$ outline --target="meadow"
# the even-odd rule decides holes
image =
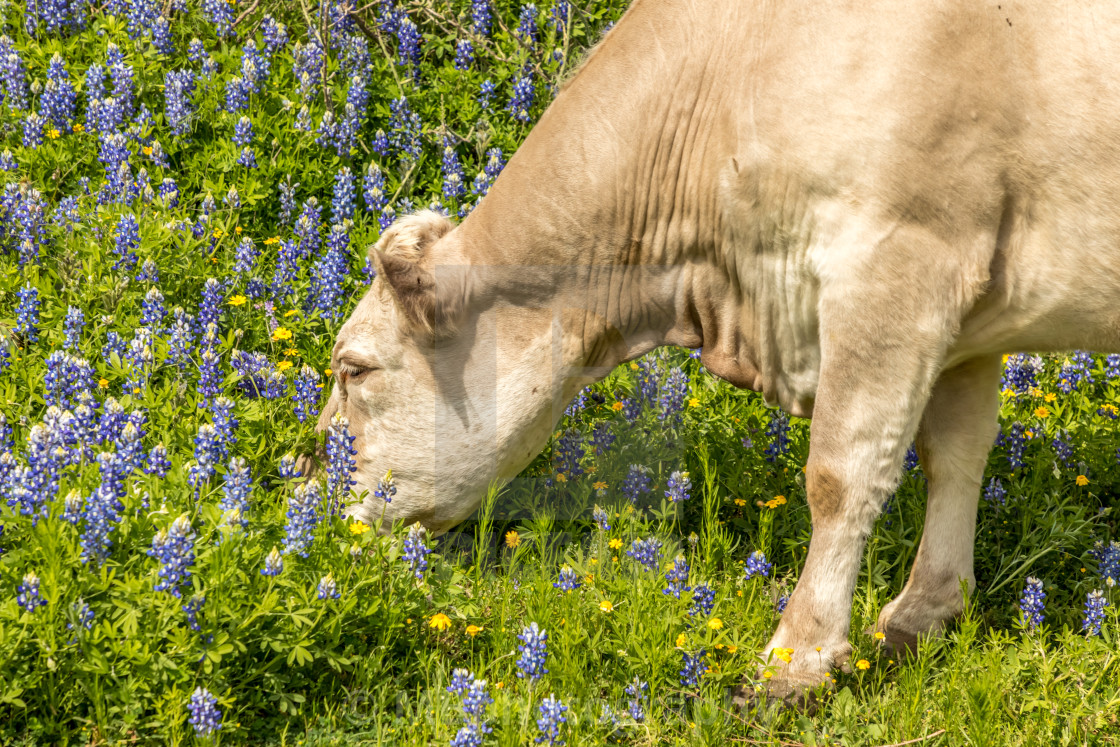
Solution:
[[[924,640],[914,656],[895,661],[865,631],[903,585],[921,535],[926,489],[913,452],[871,538],[854,600],[851,671],[837,671],[814,712],[732,707],[727,690],[750,673],[798,577],[811,533],[804,484],[809,425],[706,373],[694,350],[661,349],[617,369],[570,404],[547,449],[512,484],[491,490],[475,518],[436,540],[408,527],[371,527],[342,517],[353,463],[347,422],[314,431],[330,385],[333,337],[374,276],[366,250],[395,217],[427,206],[463,218],[479,203],[565,78],[626,8],[624,0],[544,0],[540,6],[497,0],[375,0],[364,4],[227,0],[0,0],[0,172],[0,733],[0,744],[568,745],[1117,745],[1120,741],[1115,494],[1120,487],[1120,355],[1018,355],[1006,359],[999,438],[991,453],[979,507],[975,592],[944,638]],[[301,474],[294,458],[320,448],[328,463],[313,479]],[[389,474],[378,491],[393,500]]]

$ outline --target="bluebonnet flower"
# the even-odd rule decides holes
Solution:
[[[466,193],[462,166],[450,138],[445,137],[443,141],[443,150],[441,162],[441,171],[443,179],[442,188],[442,193],[445,199],[451,202],[461,199]]]
[[[149,289],[141,303],[141,324],[156,333],[160,331],[163,321],[167,314],[163,294],[155,287]]]
[[[201,632],[201,627],[197,618],[205,603],[206,599],[204,594],[195,593],[181,608],[185,614],[188,627],[195,632]]]
[[[652,487],[652,481],[649,468],[642,465],[632,464],[625,478],[621,489],[623,494],[629,499],[631,503],[636,503],[640,496],[650,494]]]
[[[652,571],[658,569],[661,552],[662,543],[657,539],[652,537],[648,539],[633,540],[630,549],[626,551],[626,554],[642,565],[648,571]]]
[[[258,253],[255,245],[252,239],[246,236],[239,242],[235,256],[235,260],[234,271],[238,273],[243,274],[251,272],[255,265],[258,257]]]
[[[314,538],[314,532],[321,520],[319,512],[322,501],[319,483],[314,481],[298,485],[289,499],[287,514],[286,534],[283,544],[283,551],[285,555],[295,552],[302,557],[307,557],[309,548]]]
[[[196,37],[191,40],[188,45],[188,60],[197,64],[203,62],[207,55],[203,43]]]
[[[206,688],[198,687],[191,696],[188,708],[191,715],[187,721],[194,727],[197,737],[208,737],[221,728],[222,713],[217,707],[217,698],[213,695]],[[203,5],[218,5],[228,7],[224,0],[203,0]]]
[[[511,97],[506,107],[513,118],[523,122],[529,122],[531,118],[530,113],[535,97],[534,71],[526,66],[515,80]]]
[[[342,166],[336,174],[333,193],[332,206],[332,223],[339,224],[353,218],[356,205],[356,188],[354,175],[348,167]]]
[[[744,578],[748,580],[756,576],[767,577],[772,567],[772,563],[768,562],[764,553],[756,550],[748,558],[745,564]]]
[[[714,608],[715,594],[714,590],[706,583],[702,583],[696,585],[692,590],[692,600],[688,612],[690,616],[702,615],[705,616],[710,615]]]
[[[565,416],[571,418],[577,418],[586,406],[589,400],[587,389],[580,391],[576,397],[568,406],[565,410]]]
[[[139,247],[140,241],[138,220],[132,214],[126,214],[121,216],[116,225],[116,232],[114,250],[119,258],[113,266],[114,270],[122,268],[130,270],[137,264],[137,258],[134,253],[135,249]]]
[[[472,41],[469,39],[459,39],[456,44],[456,51],[453,64],[456,70],[469,70],[474,60],[474,50]]]
[[[290,224],[296,208],[295,191],[300,185],[292,182],[290,175],[285,182],[281,182],[278,186],[281,209],[278,218],[279,222],[284,225]]]
[[[223,495],[219,507],[223,512],[236,511],[242,527],[248,527],[249,498],[252,490],[251,470],[243,457],[234,457],[230,460],[223,486]]]
[[[172,312],[174,320],[169,329],[168,344],[168,353],[166,359],[166,364],[177,366],[181,369],[186,367],[190,358],[190,352],[194,341],[193,318],[186,314],[181,307],[176,307]]]
[[[562,34],[567,25],[570,14],[570,5],[568,0],[559,0],[553,5],[551,15],[551,23],[557,34]]]
[[[310,197],[304,204],[300,215],[295,224],[295,233],[298,239],[298,255],[301,259],[311,255],[319,249],[321,241],[320,231],[321,223],[321,208],[316,198]]]
[[[536,743],[546,742],[550,745],[564,745],[565,741],[560,738],[560,726],[568,721],[563,714],[569,710],[567,706],[555,698],[554,694],[550,694],[548,697],[544,698],[539,707],[540,717],[537,721],[538,730],[542,733],[535,738]]]
[[[775,602],[775,610],[779,615],[783,614],[788,604],[790,597],[788,594],[783,594],[778,596]]]
[[[402,97],[390,102],[390,127],[389,142],[391,150],[399,159],[412,161],[419,158],[421,150],[420,140],[422,127],[420,117],[411,108],[407,99]]]
[[[10,149],[4,149],[2,153],[0,153],[0,170],[7,171],[17,171],[19,167]]]
[[[130,421],[124,424],[119,437],[114,442],[121,465],[122,474],[127,475],[143,466],[144,456],[142,447],[143,431],[135,422]]]
[[[501,148],[489,148],[486,154],[486,162],[482,170],[476,177],[472,183],[472,192],[480,198],[487,194],[494,181],[504,168]]]
[[[522,7],[519,16],[519,22],[515,34],[531,51],[534,47],[537,39],[537,18],[538,10],[534,3],[528,3]]]
[[[271,61],[269,57],[262,54],[258,51],[254,40],[250,38],[243,44],[240,72],[246,88],[253,93],[261,93],[263,84],[267,81],[271,68]]]
[[[60,53],[55,52],[50,61],[48,71],[47,82],[40,100],[41,115],[63,134],[68,130],[76,108],[77,95]]]
[[[67,623],[67,629],[74,631],[80,629],[91,630],[95,619],[95,614],[90,605],[81,598],[72,605],[73,620]]]
[[[679,368],[673,368],[661,382],[658,398],[658,405],[659,409],[658,418],[662,422],[679,415],[684,405],[685,398],[688,393],[689,377]]]
[[[214,399],[221,391],[220,385],[221,383],[220,360],[216,353],[209,349],[204,349],[200,355],[198,387],[198,393],[201,401],[200,406],[204,408],[209,408]]]
[[[214,426],[210,424],[201,424],[194,440],[194,454],[196,461],[189,469],[188,480],[191,486],[200,489],[202,484],[215,474],[215,466],[220,457],[221,442]]]
[[[262,19],[261,27],[265,48],[265,52],[269,55],[273,55],[287,44],[289,37],[287,26],[284,24],[275,20],[271,15],[267,14]]]
[[[232,141],[237,147],[242,148],[251,144],[254,136],[252,123],[248,116],[241,116],[235,126]]]
[[[609,514],[597,505],[593,509],[592,517],[602,532],[609,532],[611,528]]]
[[[559,573],[559,577],[558,581],[553,583],[554,588],[560,589],[561,591],[568,592],[574,591],[580,587],[581,583],[576,572],[569,565],[563,565]]]
[[[582,444],[580,433],[574,429],[568,429],[556,442],[553,459],[556,472],[563,475],[568,479],[574,479],[584,474],[584,470],[580,463],[585,454],[585,450]]]
[[[21,334],[27,342],[34,342],[38,340],[39,309],[40,305],[37,289],[29,284],[17,291],[16,332]]]
[[[194,106],[192,100],[195,88],[195,79],[193,71],[185,70],[171,70],[166,73],[164,80],[165,110],[165,119],[172,133],[181,137],[185,137],[190,133],[194,112]]]
[[[371,161],[368,166],[367,173],[363,181],[363,196],[367,212],[378,214],[383,210],[387,203],[387,197],[385,193],[385,182],[383,174],[377,164]]]
[[[1008,356],[1004,369],[1001,382],[1001,389],[1009,390],[1022,394],[1037,386],[1037,377],[1043,367],[1043,360],[1039,357],[1020,353]]]
[[[172,465],[167,455],[167,448],[162,444],[157,444],[150,450],[144,470],[145,473],[151,475],[161,478],[165,477]]]
[[[33,572],[29,572],[23,576],[22,582],[17,589],[17,604],[27,612],[34,613],[38,607],[43,606],[47,604],[47,600],[41,596],[40,587],[40,578]]]
[[[338,411],[332,418],[328,427],[326,440],[327,470],[327,492],[330,499],[330,513],[336,512],[348,495],[351,488],[357,481],[351,476],[357,469],[356,462],[353,457],[358,453],[352,445],[356,437],[349,434],[349,420]]]
[[[214,402],[212,410],[215,440],[215,453],[218,459],[224,459],[228,457],[229,447],[237,443],[237,439],[235,434],[240,422],[233,414],[234,402],[225,396],[219,396]]]
[[[521,678],[528,678],[533,682],[549,672],[545,666],[547,653],[547,645],[548,633],[538,626],[536,622],[532,622],[517,637],[523,643],[517,647],[521,654],[515,663],[518,667],[517,676]]]
[[[321,378],[319,372],[304,363],[296,376],[294,382],[295,391],[292,397],[294,403],[294,411],[299,422],[304,423],[309,419],[313,419],[318,415],[321,385]]]
[[[596,455],[600,456],[606,453],[616,440],[616,436],[612,430],[611,425],[609,421],[602,421],[594,427],[591,435],[590,442],[595,451]]]
[[[492,101],[497,89],[496,85],[491,80],[487,79],[480,85],[478,102],[484,110],[490,110]]]
[[[406,17],[402,17],[399,21],[397,31],[399,55],[398,65],[405,67],[409,75],[417,82],[420,77],[420,48],[422,40],[416,25]]]
[[[628,705],[628,713],[636,722],[641,723],[645,720],[645,715],[643,704],[648,698],[648,683],[641,681],[639,677],[635,676],[631,683],[627,685],[624,692],[630,699]]]
[[[486,681],[474,679],[466,688],[463,697],[462,707],[464,718],[469,719],[481,727],[483,731],[488,733],[492,730],[484,724],[487,708],[493,701],[487,692],[487,685]]]
[[[283,570],[283,558],[275,545],[266,557],[264,567],[260,570],[261,575],[268,577],[274,577],[280,575]]]
[[[1067,430],[1061,429],[1056,431],[1051,443],[1053,449],[1057,458],[1062,464],[1067,469],[1073,466],[1073,446]]]
[[[152,544],[148,554],[160,561],[161,565],[159,572],[160,580],[155,587],[155,591],[167,591],[177,598],[181,596],[181,589],[190,575],[189,567],[195,562],[194,543],[196,536],[189,518],[186,514],[182,514],[166,529],[162,529],[153,537]]]
[[[231,355],[231,362],[234,369],[241,378],[237,385],[238,390],[247,398],[251,399],[261,397],[268,399],[276,399],[284,395],[286,387],[286,381],[280,373],[273,368],[267,357],[260,353],[248,353],[238,350]]]
[[[691,591],[691,587],[686,585],[688,580],[689,572],[689,566],[683,556],[678,556],[674,561],[673,567],[665,573],[665,576],[668,586],[662,590],[664,595],[671,595],[680,600],[681,593]]]
[[[671,502],[678,503],[689,499],[692,485],[688,472],[674,471],[670,476],[667,482],[667,489],[664,494]]]
[[[1097,573],[1105,582],[1110,587],[1120,580],[1120,543],[1112,541],[1107,544],[1098,540],[1088,554],[1097,563]]]
[[[1106,358],[1106,363],[1105,372],[1107,380],[1112,380],[1120,376],[1120,354],[1109,354]]]
[[[692,655],[688,652],[682,652],[682,668],[679,673],[680,683],[682,687],[694,687],[698,685],[700,680],[707,671],[708,668],[704,660],[706,656],[706,649],[701,649]]]
[[[374,498],[380,498],[386,503],[391,503],[392,497],[396,495],[397,489],[392,474],[392,470],[388,470],[383,478],[379,479],[378,483],[374,490]]]
[[[320,83],[325,62],[325,53],[323,49],[313,38],[304,43],[297,42],[293,51],[293,76],[299,83],[299,93],[306,100],[315,94]]]
[[[178,206],[179,202],[179,192],[177,184],[173,178],[165,177],[159,187],[159,196],[168,208],[174,208]],[[153,274],[158,270],[152,260],[146,260],[144,264],[144,272],[153,278],[148,282],[158,282],[158,274]],[[138,275],[137,279],[143,282],[145,278]]]
[[[998,477],[992,477],[984,491],[984,496],[987,501],[995,505],[1004,506],[1006,502],[1006,497],[1007,493]]]
[[[402,561],[410,565],[413,573],[417,580],[421,580],[428,567],[427,555],[433,551],[425,544],[423,534],[419,524],[412,524],[403,545]]]
[[[94,371],[91,365],[84,359],[63,351],[55,351],[46,358],[46,371],[44,377],[45,401],[48,406],[56,406],[66,409],[73,409],[77,404],[82,393],[89,392],[92,387]]]
[[[21,111],[28,109],[29,105],[29,91],[26,80],[26,68],[10,38],[6,36],[0,37],[0,50],[2,54],[0,61],[0,84],[3,90],[3,100],[12,110]]]
[[[1024,455],[1026,444],[1026,428],[1016,420],[1005,435],[1002,431],[997,438],[997,445],[1002,445],[1005,449],[1008,462],[1013,471],[1024,466]]]
[[[908,448],[904,457],[903,468],[903,472],[908,472],[919,466],[920,461],[914,444],[911,444]]]
[[[779,456],[788,452],[789,448],[788,432],[789,428],[789,419],[785,412],[779,409],[772,412],[770,420],[766,430],[766,435],[772,439],[770,443],[765,450],[765,459],[769,462],[775,462]]]
[[[340,593],[338,592],[336,583],[332,573],[329,573],[320,579],[317,589],[317,598],[320,600],[327,600],[340,598]]]
[[[218,38],[225,38],[230,34],[234,20],[234,5],[224,0],[201,0],[201,7],[208,22],[214,26],[214,32]]]
[[[161,55],[168,56],[173,55],[175,51],[173,39],[171,34],[170,23],[165,16],[161,15],[156,18],[151,27],[152,33],[152,42],[153,46]]]
[[[492,0],[472,0],[471,9],[471,15],[474,32],[480,36],[484,37],[489,36],[492,22],[493,12]]]
[[[1075,351],[1071,358],[1064,362],[1059,373],[1058,389],[1065,393],[1070,393],[1078,389],[1083,382],[1092,383],[1094,381],[1091,370],[1094,364],[1092,356],[1084,351]]]
[[[231,186],[223,200],[223,202],[231,208],[236,209],[240,208],[240,198],[236,187]]]
[[[298,469],[296,460],[293,454],[289,453],[281,457],[278,468],[279,474],[282,479],[294,479],[302,476],[302,472]]]
[[[1104,610],[1109,604],[1102,591],[1098,590],[1094,590],[1087,595],[1084,611],[1084,618],[1082,624],[1082,631],[1092,635],[1100,635],[1101,626],[1104,619]]]
[[[1028,577],[1019,604],[1021,620],[1031,631],[1043,623],[1046,594],[1043,590],[1042,581],[1035,577]]]

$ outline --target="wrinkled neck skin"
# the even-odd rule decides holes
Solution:
[[[381,464],[359,460],[358,490],[371,490],[390,465],[402,489],[425,497],[406,508],[368,498],[349,512],[362,520],[420,520],[430,531],[441,532],[467,518],[478,506],[490,482],[512,480],[546,444],[565,407],[581,388],[606,376],[615,366],[665,344],[704,348],[703,361],[710,371],[743,387],[756,385],[741,289],[724,258],[718,195],[721,173],[730,163],[730,145],[713,140],[722,129],[709,120],[722,114],[704,95],[711,88],[702,60],[688,59],[683,24],[669,28],[643,16],[649,3],[639,0],[611,33],[643,40],[664,37],[657,53],[642,57],[641,66],[619,52],[636,47],[624,40],[608,40],[561,93],[513,157],[484,200],[463,223],[430,247],[427,259],[439,286],[463,288],[468,302],[455,332],[434,341],[409,369],[422,371],[437,394],[430,410],[408,416],[435,419],[434,441],[408,451],[431,453],[431,464]],[[371,454],[417,437],[408,424],[385,417],[362,434]],[[646,93],[619,97],[620,80]]]

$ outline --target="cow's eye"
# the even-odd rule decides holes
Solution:
[[[351,381],[359,380],[372,372],[378,370],[377,366],[372,366],[351,362],[344,362],[339,365],[339,372],[345,375]]]

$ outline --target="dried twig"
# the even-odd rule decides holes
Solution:
[[[251,6],[244,11],[236,18],[231,27],[232,28],[236,28],[241,22],[258,8],[260,0],[254,0]]]

